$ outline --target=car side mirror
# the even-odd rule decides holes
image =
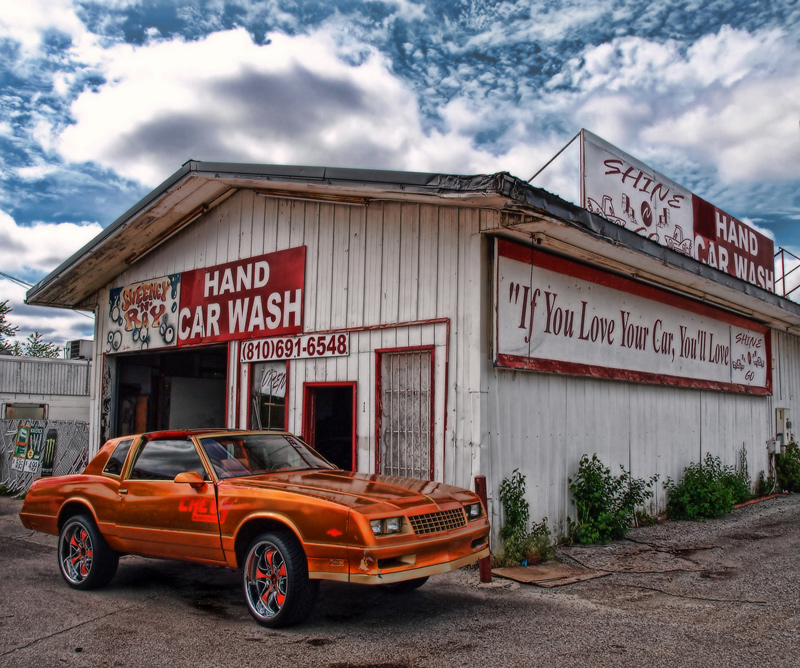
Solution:
[[[195,471],[187,471],[179,473],[175,476],[174,481],[176,483],[189,483],[194,489],[199,489],[207,483],[200,474]]]

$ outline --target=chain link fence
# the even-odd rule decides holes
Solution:
[[[46,447],[55,447],[52,460],[52,476],[59,476],[82,471],[88,463],[89,445],[89,423],[80,421],[31,420],[10,420],[2,419],[0,423],[0,482],[9,493],[19,494],[27,491],[34,480],[41,475],[42,460],[47,458]],[[30,427],[37,438],[32,437],[25,458],[15,457],[18,431],[21,425]]]

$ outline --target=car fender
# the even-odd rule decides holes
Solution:
[[[96,512],[90,500],[81,496],[66,498],[59,508],[57,515],[57,526],[59,531],[69,518],[77,514],[89,514],[96,525],[100,528]]]
[[[228,564],[235,569],[241,565],[245,552],[254,538],[261,533],[271,530],[290,530],[302,547],[305,545],[302,532],[292,518],[283,513],[268,511],[254,511],[241,518],[231,535],[221,534],[222,545]]]

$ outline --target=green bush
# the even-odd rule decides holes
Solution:
[[[498,565],[532,564],[555,558],[555,549],[546,518],[537,524],[533,524],[529,532],[528,525],[530,514],[529,504],[525,498],[526,482],[525,476],[515,468],[511,477],[503,480],[500,486],[500,500],[503,506],[505,522],[499,531],[502,543],[500,553],[495,560]]]
[[[656,475],[648,481],[632,477],[630,473],[620,466],[622,473],[616,477],[612,475],[610,469],[604,466],[595,453],[590,459],[587,454],[582,456],[575,479],[569,478],[570,490],[573,496],[572,503],[577,507],[577,520],[568,519],[570,538],[580,543],[605,543],[624,536],[636,520],[636,509],[654,495],[651,488],[657,479]]]
[[[715,517],[728,513],[733,509],[734,504],[743,502],[753,497],[745,469],[737,473],[733,467],[722,466],[720,458],[708,453],[702,463],[692,463],[684,469],[684,474],[679,484],[669,478],[664,485],[668,494],[667,512],[671,519],[685,519],[694,520]]]
[[[791,441],[785,448],[784,453],[775,455],[775,468],[777,483],[778,487],[783,490],[793,492],[800,492],[800,448],[797,443]]]

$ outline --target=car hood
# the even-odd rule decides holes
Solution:
[[[249,490],[280,490],[328,500],[334,503],[364,510],[369,506],[371,512],[407,510],[416,506],[440,506],[457,502],[465,503],[474,500],[474,495],[463,489],[441,483],[416,479],[334,470],[316,470],[279,472],[243,478],[227,479],[220,483],[220,491]]]

